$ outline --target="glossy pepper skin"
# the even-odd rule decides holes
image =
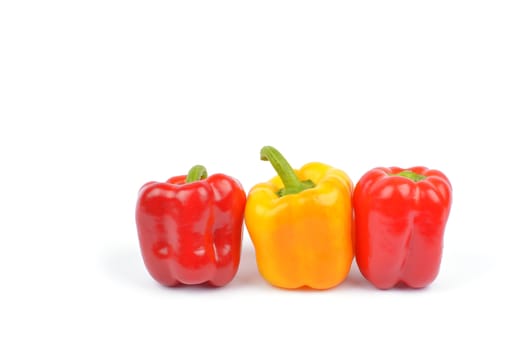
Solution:
[[[180,284],[190,285],[207,283],[213,286],[224,286],[232,280],[237,272],[240,260],[243,218],[246,196],[241,184],[235,178],[222,174],[215,174],[206,178],[205,168],[196,165],[187,175],[173,177],[165,182],[149,182],[140,189],[136,209],[136,223],[143,260],[150,275],[160,284],[171,287]]]
[[[352,220],[352,206],[351,199],[352,183],[348,176],[342,171],[318,162],[308,163],[298,170],[293,170],[280,154],[273,147],[265,146],[261,152],[261,159],[270,161],[279,174],[268,182],[257,184],[249,191],[245,213],[245,223],[255,249],[257,263],[259,271],[263,278],[273,286],[290,289],[305,287],[316,289],[329,289],[339,284],[347,277],[354,254],[351,240]],[[294,181],[289,181],[290,177],[295,177]]]
[[[452,203],[452,190],[450,182],[442,172],[422,167],[415,167],[404,169],[397,167],[379,167],[366,172],[358,182],[354,191],[356,261],[363,276],[379,289],[389,289],[397,285],[404,284],[413,288],[422,288],[433,282],[438,275],[442,254],[444,233]]]

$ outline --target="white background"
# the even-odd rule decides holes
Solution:
[[[522,1],[175,1],[19,1],[0,3],[0,284],[0,349],[55,348],[71,349],[216,347],[279,348],[453,348],[475,347],[523,348],[524,243],[523,120],[525,113],[525,13]],[[363,279],[354,263],[348,280],[335,289],[321,292],[297,292],[274,289],[259,276],[249,235],[245,232],[241,268],[232,283],[221,289],[195,287],[172,289],[161,288],[148,275],[141,261],[134,219],[137,190],[143,183],[185,173],[194,164],[203,163],[210,173],[221,172],[237,177],[247,190],[274,175],[270,165],[259,160],[259,149],[266,144],[278,147],[296,168],[309,161],[321,161],[345,170],[355,183],[370,167],[423,165],[444,171],[454,187],[454,203],[447,228],[442,266],[438,279],[427,289],[377,291]]]

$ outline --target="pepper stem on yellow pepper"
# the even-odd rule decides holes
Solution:
[[[201,165],[194,165],[189,171],[185,181],[187,183],[196,182],[194,181],[202,180],[207,178],[207,172],[205,167]]]
[[[296,174],[292,167],[280,152],[272,146],[264,146],[260,152],[260,159],[264,161],[270,161],[273,167],[284,184],[284,187],[275,193],[281,197],[286,195],[299,193],[307,189],[315,187],[315,184],[310,180],[301,181]]]

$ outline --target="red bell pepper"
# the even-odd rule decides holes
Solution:
[[[444,232],[451,206],[452,190],[450,182],[442,172],[421,167],[405,168],[393,167],[389,168],[375,168],[364,174],[358,182],[354,191],[356,262],[363,276],[377,288],[388,289],[402,283],[413,288],[422,288],[434,281],[438,274],[442,256]]]
[[[194,166],[187,175],[171,177],[167,182],[148,182],[140,189],[136,209],[136,223],[143,260],[150,275],[159,283],[166,286],[174,286],[180,284],[198,284],[207,283],[214,286],[222,286],[230,282],[236,274],[239,266],[242,236],[243,218],[246,196],[241,184],[234,178],[219,173],[208,177],[204,166]]]

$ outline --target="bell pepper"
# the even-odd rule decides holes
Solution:
[[[389,289],[397,285],[404,285],[414,288],[422,288],[433,282],[438,274],[441,262],[445,229],[451,207],[452,197],[452,188],[448,179],[441,171],[418,167],[404,169],[397,167],[380,167],[371,170],[364,174],[357,183],[354,194],[356,258],[357,264],[363,276],[376,287],[380,289]]]
[[[270,284],[277,287],[292,289],[303,287],[317,289],[329,289],[339,284],[347,277],[354,256],[351,237],[352,223],[352,210],[351,195],[353,183],[343,171],[319,162],[308,163],[298,170],[294,170],[278,150],[270,146],[264,146],[261,151],[261,160],[269,160],[278,174],[268,182],[257,184],[249,191],[245,213],[245,223],[254,247],[258,269],[263,278]]]
[[[214,286],[224,286],[232,280],[237,272],[240,259],[244,210],[246,196],[241,184],[235,178],[222,174],[214,174],[208,178],[205,167],[198,165],[190,170],[187,176],[175,176],[164,182],[148,182],[140,189],[136,208],[136,222],[141,251],[144,263],[150,275],[159,283],[166,286],[175,286],[181,284],[208,284]]]

